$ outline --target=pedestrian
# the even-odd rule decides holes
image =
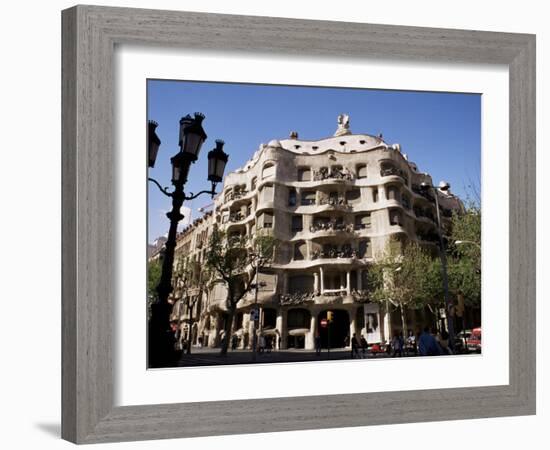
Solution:
[[[267,353],[271,353],[272,348],[273,344],[273,338],[272,336],[268,336],[266,339],[266,347]]]
[[[396,356],[402,357],[403,355],[403,341],[402,337],[399,333],[395,332],[393,338],[391,342],[392,354],[393,357],[398,357]]]
[[[316,356],[320,356],[321,352],[321,338],[319,332],[317,331],[315,335],[315,346]]]
[[[264,353],[266,345],[266,340],[264,335],[262,334],[260,334],[259,341],[259,353]]]
[[[351,357],[352,359],[356,357],[361,358],[359,351],[360,344],[359,339],[358,339],[356,334],[354,333],[352,338],[351,341]]]
[[[417,351],[416,346],[416,338],[412,330],[409,330],[408,333],[407,341],[406,342],[406,346],[407,354],[412,354],[416,355]]]
[[[361,348],[362,350],[363,358],[366,358],[367,354],[368,346],[367,340],[365,339],[364,335],[362,335],[360,341]]]
[[[425,327],[418,340],[418,351],[421,356],[437,356],[441,355],[441,349],[434,336],[430,332],[430,327]]]
[[[440,332],[439,337],[439,344],[441,348],[443,354],[449,355],[454,354],[449,346],[449,335],[447,331],[444,330]]]
[[[238,345],[238,338],[236,334],[235,333],[232,337],[231,344],[231,348],[233,351],[236,350],[236,349]]]

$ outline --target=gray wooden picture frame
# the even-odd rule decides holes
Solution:
[[[359,426],[381,424],[535,414],[535,98],[535,35],[257,17],[87,6],[78,6],[62,11],[62,236],[62,437],[76,443],[88,443]],[[497,386],[247,400],[114,407],[113,398],[113,373],[114,251],[114,157],[114,84],[113,55],[116,44],[139,44],[207,50],[221,50],[283,55],[314,55],[329,58],[385,58],[423,61],[504,64],[509,68],[510,207],[509,350],[509,385]]]

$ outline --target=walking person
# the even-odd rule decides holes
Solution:
[[[266,340],[264,335],[262,334],[260,334],[259,341],[259,354],[264,353],[266,345]]]
[[[351,341],[351,356],[352,360],[354,357],[361,358],[359,351],[360,344],[359,339],[358,339],[356,334],[354,333],[352,338]]]
[[[368,345],[367,341],[364,336],[365,335],[361,335],[360,342],[363,358],[366,358],[367,356]]]
[[[406,347],[407,355],[411,354],[415,355],[417,354],[416,343],[416,338],[412,330],[408,330],[408,336],[406,342]]]
[[[315,348],[316,356],[320,356],[321,352],[321,338],[319,332],[317,331],[315,335]]]
[[[430,332],[430,327],[425,327],[418,340],[418,351],[421,356],[437,356],[441,355],[441,349],[434,336]]]
[[[396,332],[395,332],[391,343],[392,349],[392,356],[394,357],[398,357],[396,356],[402,357],[403,355],[403,340],[402,335]]]

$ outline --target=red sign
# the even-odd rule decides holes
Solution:
[[[327,319],[321,319],[320,323],[321,327],[326,327],[328,323]]]

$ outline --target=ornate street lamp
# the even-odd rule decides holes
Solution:
[[[190,158],[193,162],[197,160],[202,146],[207,137],[202,126],[202,123],[205,117],[202,113],[195,113],[193,118],[189,115],[186,116],[180,119],[179,145],[182,153]]]
[[[216,140],[216,147],[208,153],[208,179],[212,184],[212,191],[214,191],[216,184],[222,181],[224,171],[228,160],[228,156],[223,150],[224,140]]]
[[[447,268],[446,249],[443,234],[439,206],[438,194],[437,190],[446,191],[450,190],[450,184],[442,180],[437,187],[423,181],[420,185],[421,190],[426,191],[432,189],[434,192],[438,229],[438,233],[440,246],[439,253],[442,265],[442,270],[444,294],[444,301],[446,308],[447,325],[449,337],[449,345],[453,350],[454,344],[454,335],[453,304],[449,294],[448,277]]]
[[[156,160],[161,141],[157,135],[156,130],[158,123],[149,119],[148,124],[148,166],[153,168]]]
[[[173,191],[169,192],[167,188],[163,188],[157,180],[149,178],[159,189],[162,193],[172,199],[172,210],[166,214],[170,221],[170,226],[167,240],[165,244],[165,253],[162,263],[161,279],[157,287],[158,301],[153,305],[150,325],[149,348],[149,361],[151,366],[165,365],[170,362],[172,351],[170,347],[171,341],[169,331],[171,306],[168,302],[168,298],[172,290],[172,276],[178,223],[184,218],[180,211],[184,201],[193,199],[202,194],[207,193],[214,197],[216,183],[221,181],[228,157],[222,150],[223,141],[217,141],[217,147],[209,155],[209,168],[213,166],[213,171],[209,170],[208,180],[212,182],[212,189],[200,191],[196,194],[191,193],[187,195],[184,191],[184,186],[187,182],[191,164],[197,160],[201,148],[207,137],[202,125],[205,115],[196,112],[193,119],[189,114],[180,120],[179,144],[180,151],[171,158]]]

